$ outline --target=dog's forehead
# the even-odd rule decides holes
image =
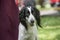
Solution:
[[[26,7],[29,12],[35,11],[34,10],[34,8],[30,6],[28,7]]]
[[[31,7],[27,7],[27,8],[31,13]]]

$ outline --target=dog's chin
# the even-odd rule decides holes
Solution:
[[[34,26],[34,23],[30,23],[31,26]]]

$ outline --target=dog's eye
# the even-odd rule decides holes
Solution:
[[[28,10],[27,13],[30,13]]]
[[[33,9],[31,12],[34,13]]]
[[[35,12],[33,8],[31,11],[33,14]]]
[[[29,17],[29,14],[26,14],[26,17]]]
[[[26,17],[29,17],[30,13],[29,11],[26,11],[27,15],[26,13]]]

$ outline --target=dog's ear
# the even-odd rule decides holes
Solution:
[[[21,10],[19,13],[19,20],[20,22],[24,20],[25,20],[24,17],[24,11],[26,10],[22,9]]]
[[[35,13],[35,17],[37,21],[38,26],[41,27],[42,27],[41,24],[40,20],[41,22],[40,17],[40,11],[36,8],[34,6]]]
[[[19,20],[25,27],[27,30],[27,26],[25,16],[25,8],[24,8],[20,11],[19,16]]]

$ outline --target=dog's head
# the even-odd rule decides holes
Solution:
[[[28,24],[32,26],[35,24],[33,23],[37,23],[39,27],[40,26],[41,28],[40,21],[40,13],[35,7],[27,6],[29,7],[25,7],[20,11],[19,18],[21,23],[27,28],[27,24]]]

